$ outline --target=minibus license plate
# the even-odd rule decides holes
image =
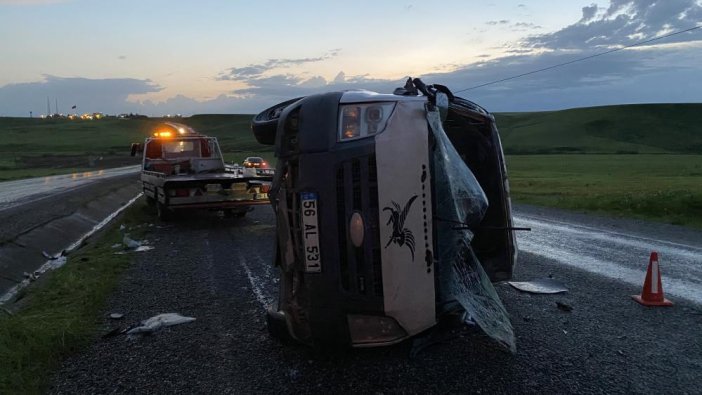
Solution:
[[[305,272],[321,272],[321,258],[319,240],[319,230],[317,214],[318,212],[318,201],[316,193],[304,192],[300,194],[303,227],[302,231],[305,262]]]

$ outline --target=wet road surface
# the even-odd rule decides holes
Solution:
[[[28,203],[43,198],[51,196],[53,194],[71,189],[97,181],[131,174],[136,174],[140,169],[140,165],[84,172],[61,175],[41,177],[4,182],[0,183],[0,211],[9,208]]]
[[[105,311],[125,313],[125,325],[160,313],[175,312],[198,318],[195,322],[172,327],[149,336],[131,340],[121,337],[96,341],[81,353],[67,360],[52,382],[51,393],[156,393],[175,392],[216,393],[554,393],[697,393],[702,369],[702,306],[688,299],[671,296],[677,306],[671,308],[647,309],[631,300],[630,295],[640,292],[640,286],[588,271],[588,265],[563,264],[580,258],[559,253],[569,240],[568,232],[575,231],[581,243],[588,233],[577,226],[560,224],[573,220],[561,212],[548,220],[540,210],[518,209],[518,224],[529,224],[535,231],[519,238],[524,246],[515,275],[517,281],[551,276],[566,283],[570,292],[558,295],[533,295],[520,293],[504,283],[496,287],[510,315],[517,338],[518,354],[510,355],[474,327],[449,327],[435,331],[437,342],[411,358],[412,341],[378,349],[353,349],[341,354],[327,354],[297,345],[284,345],[268,336],[263,312],[275,299],[277,286],[272,261],[274,217],[269,207],[258,207],[243,220],[196,215],[163,225],[148,237],[156,249],[135,255],[135,264],[129,269]],[[599,241],[601,252],[584,258],[605,261],[605,256],[619,254],[624,245]],[[551,231],[563,241],[538,250],[540,236]],[[664,286],[668,285],[665,271],[676,272],[675,263],[664,258]],[[646,262],[626,267],[643,277]],[[700,234],[674,228],[693,241]],[[105,317],[103,330],[107,331],[117,324]],[[573,307],[570,313],[557,308],[556,301]],[[608,261],[611,265],[624,266],[619,258]],[[629,225],[614,221],[622,232]]]
[[[643,280],[651,252],[655,250],[658,254],[660,269],[664,279],[663,285],[665,292],[673,296],[702,304],[702,232],[697,232],[699,239],[682,240],[674,234],[670,234],[660,226],[648,224],[637,230],[628,229],[624,230],[599,224],[584,224],[551,214],[543,215],[533,212],[522,212],[515,215],[515,226],[531,227],[533,231],[518,234],[520,251],[556,261],[560,264],[571,266],[639,287]],[[662,229],[653,235],[650,233],[652,228]]]

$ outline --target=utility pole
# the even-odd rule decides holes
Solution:
[[[50,106],[49,98],[47,95],[47,117],[51,117],[51,113]]]

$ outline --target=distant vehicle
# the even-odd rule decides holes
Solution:
[[[247,157],[243,162],[243,166],[247,168],[269,168],[268,164],[263,158],[259,157]]]
[[[191,209],[223,210],[227,214],[235,216],[243,216],[255,205],[269,204],[268,195],[272,179],[271,175],[252,173],[241,173],[225,164],[216,138],[199,134],[186,125],[175,123],[164,123],[157,128],[152,137],[147,138],[143,144],[133,143],[131,152],[132,156],[139,152],[143,153],[141,180],[147,203],[156,206],[158,215],[162,219],[168,219],[174,210]]]
[[[275,266],[279,268],[279,303],[267,315],[268,328],[273,336],[288,337],[321,348],[347,345],[365,347],[394,344],[433,327],[443,318],[457,317],[477,323],[487,334],[514,351],[514,335],[509,318],[491,282],[510,280],[517,254],[507,175],[502,147],[493,116],[477,104],[455,96],[443,85],[425,85],[418,79],[410,80],[392,95],[365,91],[329,92],[286,101],[261,112],[252,120],[252,130],[259,143],[274,145],[278,161],[270,198],[277,217]]]

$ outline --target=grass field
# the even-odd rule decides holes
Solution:
[[[637,155],[509,155],[507,161],[513,200],[517,202],[610,214],[618,216],[655,220],[669,223],[702,227],[702,155],[641,154]]]
[[[90,244],[74,254],[69,255],[67,264],[53,272],[45,274],[40,280],[24,290],[24,297],[19,303],[23,309],[10,313],[6,310],[0,310],[0,393],[43,393],[48,379],[63,358],[93,340],[99,329],[98,322],[102,321],[100,316],[106,299],[116,285],[120,275],[130,264],[130,255],[115,255],[111,245],[121,241],[122,236],[118,229],[119,224],[124,224],[128,228],[142,224],[153,216],[143,202],[137,201],[109,230]],[[130,236],[139,239],[143,237],[145,227],[130,231]]]

